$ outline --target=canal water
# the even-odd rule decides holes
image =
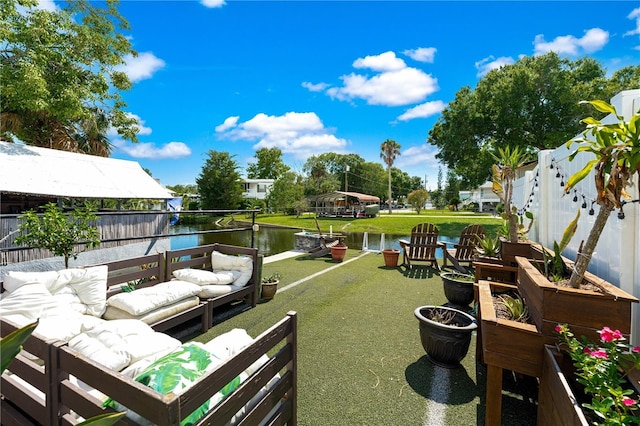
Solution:
[[[259,231],[255,233],[255,240],[254,244],[261,254],[268,256],[291,250],[295,248],[295,233],[301,231],[297,229],[283,228],[261,227]],[[247,247],[251,246],[251,232],[232,232],[175,236],[170,238],[171,248],[173,250],[215,243],[221,243]],[[359,249],[363,248],[364,233],[352,232],[346,234],[345,244],[350,248]],[[187,226],[178,225],[171,227],[171,233],[183,233],[210,230],[213,225],[207,224]],[[399,239],[409,240],[409,235],[384,234],[384,248],[400,249]],[[381,234],[372,234],[368,233],[368,250],[380,250],[381,240]],[[454,243],[460,238],[440,235],[439,240]],[[438,250],[437,257],[442,257],[442,253]]]

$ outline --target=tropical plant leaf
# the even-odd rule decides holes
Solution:
[[[575,217],[564,230],[562,238],[559,244],[559,249],[561,253],[564,250],[571,240],[575,233],[577,229],[578,221],[580,217],[581,212],[579,208]]]
[[[10,333],[0,340],[0,348],[1,362],[0,366],[1,368],[0,373],[4,372],[9,365],[21,350],[24,343],[31,335],[38,325],[38,320],[36,322],[29,324]]]
[[[587,177],[589,173],[593,170],[594,166],[598,163],[599,159],[594,159],[587,162],[583,169],[569,177],[565,186],[564,191],[569,192],[575,185],[586,177]]]
[[[116,423],[127,414],[123,412],[119,413],[108,413],[93,417],[82,422],[77,424],[77,426],[109,426]]]
[[[616,115],[617,115],[616,110],[611,105],[604,101],[600,100],[593,100],[589,101],[580,101],[580,104],[589,104],[591,105],[599,111],[605,113],[610,113]]]

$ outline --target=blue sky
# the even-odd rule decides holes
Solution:
[[[368,161],[380,162],[380,143],[388,138],[395,140],[403,147],[395,165],[413,176],[427,177],[429,188],[435,188],[437,171],[436,151],[425,139],[445,106],[463,86],[473,87],[488,70],[527,56],[553,51],[573,60],[587,55],[600,61],[609,74],[623,66],[640,64],[640,4],[636,1],[541,1],[531,2],[509,1],[388,1],[256,1],[186,0],[180,1],[122,0],[119,9],[132,28],[126,33],[139,56],[128,60],[124,69],[135,84],[124,96],[130,113],[138,117],[142,125],[138,145],[125,142],[112,135],[113,157],[137,161],[164,184],[194,184],[210,149],[234,154],[243,175],[247,162],[255,162],[254,152],[261,147],[278,147],[283,151],[285,163],[299,173],[307,157],[325,152],[356,153]]]

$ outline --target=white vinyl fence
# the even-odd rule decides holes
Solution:
[[[574,261],[580,242],[586,240],[599,209],[595,202],[596,194],[593,173],[580,182],[571,193],[564,194],[564,185],[569,177],[584,166],[588,160],[593,159],[593,154],[579,153],[572,162],[567,158],[579,145],[574,143],[569,151],[564,145],[554,150],[546,150],[539,153],[537,167],[515,183],[513,203],[521,212],[532,211],[535,221],[528,238],[552,249],[554,241],[560,241],[564,230],[580,209],[581,215],[576,234],[563,254]],[[623,207],[624,217],[619,216],[619,210],[614,210],[605,227],[590,263],[588,270],[640,299],[640,202],[630,202]],[[610,101],[616,110],[628,120],[634,112],[640,110],[640,89],[620,92]],[[640,307],[634,303],[632,320],[633,340],[635,344],[640,344]],[[640,195],[637,185],[637,174],[634,178],[634,187],[627,189],[633,200],[638,200]],[[615,120],[615,117],[607,117],[604,122]]]

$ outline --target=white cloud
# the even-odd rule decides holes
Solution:
[[[314,84],[310,82],[304,82],[303,81],[302,86],[312,92],[321,92],[328,88],[330,85],[326,83],[320,83]]]
[[[138,115],[131,113],[126,113],[127,117],[136,119],[138,123],[138,131],[137,135],[150,135],[152,132],[152,128],[144,126],[145,120],[141,119]],[[118,135],[117,131],[114,127],[110,127],[107,131],[107,137],[117,137]]]
[[[327,90],[327,94],[340,100],[351,100],[357,98],[366,100],[368,104],[373,105],[398,106],[411,104],[423,101],[429,95],[438,90],[437,79],[415,68],[406,67],[400,70],[381,73],[372,77],[352,73],[341,77],[343,83],[343,87],[333,87]]]
[[[492,56],[489,56],[475,63],[475,66],[478,70],[477,77],[483,77],[493,69],[497,69],[505,65],[510,65],[515,63],[514,59],[510,57],[502,57],[496,58]]]
[[[629,19],[635,19],[636,28],[633,30],[627,31],[624,35],[624,36],[635,35],[640,34],[640,8],[636,8],[626,17]]]
[[[405,63],[402,59],[396,57],[395,52],[389,51],[379,55],[367,56],[364,58],[358,58],[353,63],[353,68],[367,68],[380,72],[400,70],[407,67]]]
[[[133,143],[121,140],[111,141],[118,149],[135,158],[164,159],[171,158],[175,159],[187,156],[191,154],[191,149],[185,144],[181,142],[170,142],[160,147],[156,147],[155,143]]]
[[[261,112],[246,122],[238,123],[238,117],[228,117],[223,124],[216,127],[216,132],[220,133],[220,137],[232,140],[258,141],[254,146],[255,149],[275,147],[281,149],[283,153],[292,155],[297,158],[304,159],[319,152],[342,152],[347,145],[347,141],[336,137],[329,129],[325,128],[318,116],[312,112],[303,113],[289,112],[280,116],[270,116]]]
[[[593,28],[585,32],[583,37],[579,38],[569,35],[556,37],[552,42],[546,42],[542,33],[536,36],[534,42],[534,55],[540,55],[553,51],[559,54],[565,54],[574,56],[580,54],[581,50],[587,53],[592,53],[599,50],[609,42],[609,33],[599,28]]]
[[[427,48],[410,49],[403,51],[403,55],[404,54],[408,56],[414,60],[421,62],[432,63],[434,62],[434,57],[437,50],[438,49],[431,47]]]
[[[437,169],[439,162],[435,157],[438,151],[438,148],[425,143],[421,145],[408,148],[408,149],[401,151],[401,155],[397,159],[397,167],[402,168],[410,168],[408,167],[419,165],[426,170]]]
[[[57,5],[56,5],[54,0],[39,0],[37,5],[36,7],[37,9],[46,10],[52,12],[57,12],[61,10]]]
[[[235,127],[239,119],[239,116],[231,116],[233,117],[228,117],[222,124],[215,127],[215,131],[221,133],[226,131],[231,128]]]
[[[201,0],[201,4],[208,8],[218,8],[223,6],[227,3],[223,0]]]
[[[443,101],[437,100],[439,101],[432,101],[421,104],[411,108],[407,110],[396,119],[403,121],[407,121],[416,118],[426,118],[433,115],[437,114],[443,111],[446,105]]]
[[[118,70],[126,73],[129,78],[132,82],[137,82],[146,79],[151,78],[154,73],[165,66],[165,62],[157,57],[151,52],[144,52],[135,57],[132,55],[125,55],[125,65],[117,67]]]
[[[341,76],[342,86],[338,87],[328,87],[324,92],[332,98],[344,101],[351,101],[355,99],[363,99],[370,105],[398,106],[412,104],[424,101],[426,97],[438,90],[437,79],[419,69],[407,66],[403,60],[396,57],[395,52],[386,52],[379,55],[366,57],[357,59],[352,65],[356,68],[368,68],[378,73],[371,75],[353,73]]]

